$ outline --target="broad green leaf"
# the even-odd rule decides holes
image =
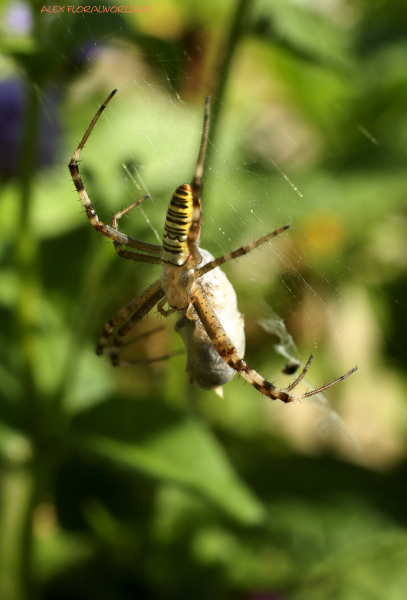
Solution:
[[[75,428],[85,434],[79,438],[81,446],[91,450],[97,454],[155,478],[173,481],[186,486],[201,494],[238,520],[248,524],[260,523],[264,516],[264,509],[258,500],[236,474],[221,446],[211,431],[202,423],[190,418],[184,418],[168,408],[153,401],[147,402],[117,401],[107,402],[94,408],[76,419]]]

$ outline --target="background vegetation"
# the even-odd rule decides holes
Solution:
[[[1,5],[0,110],[0,503],[0,596],[2,600],[139,599],[351,600],[404,598],[407,584],[406,486],[406,290],[407,39],[403,1],[277,0],[210,2],[198,6],[188,0],[158,0],[147,13],[46,14],[35,0]],[[225,388],[225,399],[189,386],[182,355],[163,363],[114,369],[93,350],[103,323],[158,275],[157,267],[121,261],[109,243],[97,236],[82,213],[66,164],[98,106],[115,86],[120,89],[86,145],[81,170],[103,221],[148,191],[153,198],[124,221],[123,228],[135,238],[155,242],[153,227],[161,234],[167,202],[176,186],[191,178],[200,138],[204,96],[213,95],[211,142],[204,181],[202,245],[218,256],[289,222],[293,229],[270,245],[225,268],[236,289],[247,326],[247,361],[272,381],[289,382],[280,372],[286,361],[272,349],[279,339],[269,334],[282,317],[304,360],[315,354],[309,385],[320,385],[359,365],[358,373],[326,394],[336,412],[319,422],[322,404],[298,403],[288,406],[271,402],[237,378]],[[182,347],[169,318],[165,330],[128,348],[131,359],[153,358]],[[125,162],[141,189],[136,189],[121,165]],[[135,333],[156,326],[154,314]]]

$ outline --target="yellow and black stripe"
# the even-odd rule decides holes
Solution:
[[[170,202],[166,217],[163,236],[163,245],[162,262],[176,266],[184,266],[190,255],[190,251],[188,247],[188,234],[193,218],[193,199],[191,186],[187,184],[181,184],[174,193]]]

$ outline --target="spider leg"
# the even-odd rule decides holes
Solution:
[[[277,230],[250,244],[242,247],[234,251],[223,256],[213,260],[209,262],[202,267],[195,270],[196,277],[200,277],[206,273],[228,261],[246,254],[258,246],[271,239],[277,236],[289,228],[291,226],[287,225]]]
[[[132,251],[125,250],[120,242],[113,241],[116,252],[122,257],[126,259],[157,264],[161,264],[161,259],[157,259],[157,257],[152,257],[147,255],[143,255]],[[118,232],[118,221],[122,216],[136,207],[140,204],[146,199],[150,197],[149,195],[145,195],[145,196],[133,203],[129,206],[121,211],[115,214],[111,219],[111,225],[114,230]]]
[[[209,121],[210,113],[210,98],[207,96],[205,103],[205,109],[203,127],[200,149],[194,175],[191,184],[193,200],[193,205],[192,222],[188,234],[187,243],[193,262],[198,265],[201,260],[198,248],[198,243],[200,231],[201,219],[201,206],[200,199],[205,156],[208,138]]]
[[[159,245],[151,244],[136,240],[124,234],[100,221],[85,189],[79,171],[78,161],[82,150],[102,112],[118,90],[114,90],[99,109],[85,133],[68,166],[74,183],[80,198],[85,208],[88,219],[94,228],[100,233],[118,243],[146,252],[154,254],[161,255],[163,248]],[[156,256],[148,256],[136,253],[132,253],[132,260],[157,264],[161,264],[161,259]]]
[[[200,286],[196,286],[191,296],[191,300],[206,332],[222,359],[252,385],[261,392],[273,399],[279,399],[286,403],[291,401],[290,396],[285,392],[277,388],[265,380],[255,371],[248,366],[245,362],[237,353],[236,349],[224,329],[210,303],[205,292]]]
[[[175,356],[186,354],[184,349],[180,349],[171,353],[153,358],[149,359],[142,359],[130,360],[120,361],[119,364],[121,366],[126,366],[138,364],[149,364],[157,362],[161,362],[169,359]]]
[[[185,349],[180,349],[168,354],[149,359],[141,359],[120,361],[118,365],[122,366],[138,364],[147,364],[164,361],[176,356],[185,354]],[[156,333],[165,329],[165,326],[158,326],[133,338],[121,344],[121,348],[129,346],[134,343],[150,336]],[[113,346],[103,348],[103,354],[109,355],[117,349]]]
[[[151,285],[143,292],[115,315],[108,322],[104,327],[102,335],[96,348],[96,354],[100,355],[105,353],[107,343],[114,329],[134,313],[135,316],[158,292],[164,293],[161,287],[161,280],[158,280]],[[148,310],[149,310],[155,305],[153,304]],[[156,302],[162,297],[160,296]]]
[[[208,336],[211,340],[217,351],[224,361],[259,391],[274,400],[279,399],[286,403],[292,402],[294,400],[311,396],[320,392],[338,383],[346,378],[358,368],[356,367],[338,379],[322,387],[302,395],[296,396],[290,396],[287,392],[276,387],[267,381],[248,365],[245,362],[237,353],[236,349],[224,329],[212,307],[204,291],[200,286],[196,286],[191,297],[191,302],[193,302],[196,311]],[[295,383],[296,385],[303,378],[302,373]],[[304,370],[306,371],[311,363],[309,360]],[[292,389],[292,385],[290,387],[286,389]]]
[[[161,315],[166,317],[175,312],[177,312],[177,308],[170,308],[166,311],[163,307],[167,301],[167,297],[165,295],[159,303],[158,302],[157,309],[158,311]]]
[[[291,396],[290,399],[293,400],[301,399],[315,395],[333,386],[347,378],[357,370],[357,366],[355,366],[355,367],[345,374],[333,381],[321,387],[301,395],[295,396]]]
[[[313,360],[313,355],[310,355],[310,356],[304,368],[296,379],[286,388],[284,388],[284,391],[288,392],[295,388],[300,382],[304,377],[308,370]]]
[[[344,375],[326,385],[319,388],[298,396],[291,396],[291,400],[306,398],[317,394],[335,385],[341,381],[345,379],[357,370],[357,367],[355,367]],[[282,391],[288,392],[295,388],[300,382],[304,377],[308,370],[313,360],[313,355],[310,355],[306,365],[298,377],[286,388]]]
[[[150,336],[156,333],[165,329],[165,326],[161,325],[160,325],[131,339],[127,341],[120,346],[125,347],[126,347],[140,340]]]
[[[112,350],[110,352],[110,356],[113,366],[117,366],[120,364],[119,355],[123,339],[132,328],[137,323],[164,297],[165,293],[161,286],[161,280],[158,280],[143,292],[136,300],[139,300],[138,306],[130,317],[119,329],[114,337]]]

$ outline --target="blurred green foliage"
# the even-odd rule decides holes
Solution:
[[[403,599],[407,585],[406,345],[406,286],[407,39],[404,5],[396,0],[322,3],[273,0],[209,3],[199,9],[189,0],[159,0],[148,14],[44,14],[40,2],[3,4],[0,68],[1,193],[0,200],[0,595],[2,600],[160,599],[339,600]],[[105,359],[94,356],[95,339],[105,322],[158,275],[155,267],[121,261],[109,243],[97,236],[81,212],[66,164],[97,108],[114,86],[120,90],[85,147],[81,169],[102,220],[141,196],[121,167],[123,161],[154,200],[122,224],[137,239],[155,242],[152,227],[160,233],[168,200],[177,185],[190,179],[199,143],[204,95],[212,93],[215,108],[204,184],[202,244],[217,256],[288,222],[293,225],[289,235],[225,268],[233,282],[246,319],[248,362],[273,380],[283,365],[271,347],[276,341],[257,324],[262,297],[286,323],[304,357],[314,349],[313,382],[333,379],[358,363],[359,372],[328,394],[346,425],[324,442],[315,426],[317,414],[307,402],[287,407],[270,402],[237,378],[225,387],[225,399],[189,386],[182,356],[166,363],[113,370]],[[169,322],[167,329],[129,349],[132,359],[152,358],[182,347]],[[346,427],[363,450],[359,453],[347,438]],[[150,329],[155,315],[137,333]]]

